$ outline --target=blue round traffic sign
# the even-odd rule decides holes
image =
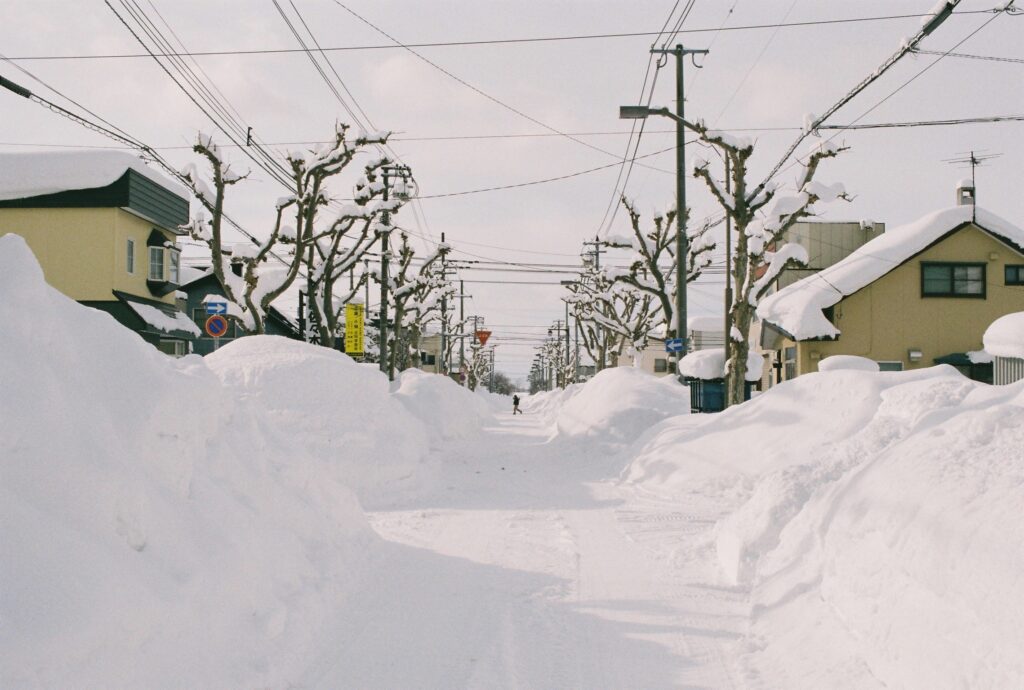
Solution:
[[[224,336],[228,329],[228,323],[226,317],[219,315],[212,315],[205,321],[205,330],[211,337],[218,338]]]

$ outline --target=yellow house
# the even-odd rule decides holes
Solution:
[[[975,379],[992,381],[991,358],[983,354],[982,336],[989,324],[1000,316],[1024,309],[1024,230],[973,204],[973,189],[960,188],[961,205],[939,211],[877,237],[832,266],[788,286],[765,298],[757,308],[762,324],[761,347],[775,353],[778,382],[817,370],[819,361],[831,355],[858,355],[878,362],[882,370],[903,370],[948,363]]]
[[[105,311],[163,351],[175,355],[185,354],[199,330],[179,307],[176,292],[180,282],[180,253],[175,241],[189,217],[187,193],[146,166],[139,158],[125,152],[96,152],[0,154],[0,235],[12,233],[22,236],[38,258],[49,284],[83,304]]]

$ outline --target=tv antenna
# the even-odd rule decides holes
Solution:
[[[974,209],[977,209],[977,199],[976,168],[982,165],[988,161],[1002,156],[1002,153],[986,153],[983,151],[976,151],[972,150],[965,152],[959,152],[959,157],[948,159],[944,159],[943,162],[962,168],[969,166],[971,171],[971,180],[972,192],[974,196]]]

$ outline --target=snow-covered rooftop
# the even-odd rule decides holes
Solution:
[[[983,336],[984,352],[1000,357],[1019,358],[1024,359],[1024,312],[1017,312],[1002,316],[991,324]]]
[[[189,192],[181,186],[158,173],[137,156],[123,151],[93,151],[42,152],[24,153],[0,153],[0,200],[22,199],[68,191],[100,188],[110,185],[131,169],[184,198],[189,199]]]
[[[679,372],[685,377],[704,380],[713,380],[720,379],[725,377],[726,362],[724,348],[710,348],[692,352],[683,357],[679,364]],[[760,380],[763,370],[764,358],[752,350],[748,352],[746,381],[755,381]]]
[[[197,337],[201,335],[200,329],[183,313],[179,311],[167,312],[156,307],[131,301],[125,303],[147,324],[158,331],[168,334],[176,334],[183,332]]]
[[[844,259],[765,298],[757,308],[758,317],[798,340],[836,337],[840,332],[824,315],[823,311],[885,275],[959,226],[972,221],[972,214],[976,214],[975,224],[995,237],[1024,252],[1024,230],[984,209],[968,205],[949,208],[932,213],[906,225],[891,230],[865,244]]]

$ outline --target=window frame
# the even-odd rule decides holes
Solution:
[[[1004,264],[1004,284],[1008,286],[1024,286],[1024,264]],[[1009,276],[1012,269],[1016,274],[1016,277],[1012,282]]]
[[[905,371],[906,367],[904,362],[900,360],[878,360],[874,361],[879,365],[879,372],[898,372]],[[891,365],[887,368],[883,368],[883,365]],[[894,367],[898,366],[898,368]]]
[[[126,272],[130,275],[135,275],[135,240],[132,238],[127,238],[126,245]]]
[[[148,256],[149,260],[148,275],[147,280],[157,282],[166,282],[166,274],[165,247],[149,246]],[[159,275],[154,275],[154,267],[159,264],[160,270]],[[155,252],[158,252],[159,262],[154,261]]]
[[[655,358],[653,365],[653,373],[668,373],[668,358]]]
[[[987,299],[987,264],[983,262],[957,262],[924,261],[920,263],[920,287],[922,299],[927,298],[951,298],[974,299]],[[981,272],[980,284],[981,288],[980,293],[956,292],[955,268],[980,268]],[[926,269],[936,267],[949,268],[949,292],[926,292],[926,281],[925,277]]]
[[[180,265],[181,251],[175,248],[168,248],[165,253],[167,274],[167,281],[176,285],[180,284]]]

